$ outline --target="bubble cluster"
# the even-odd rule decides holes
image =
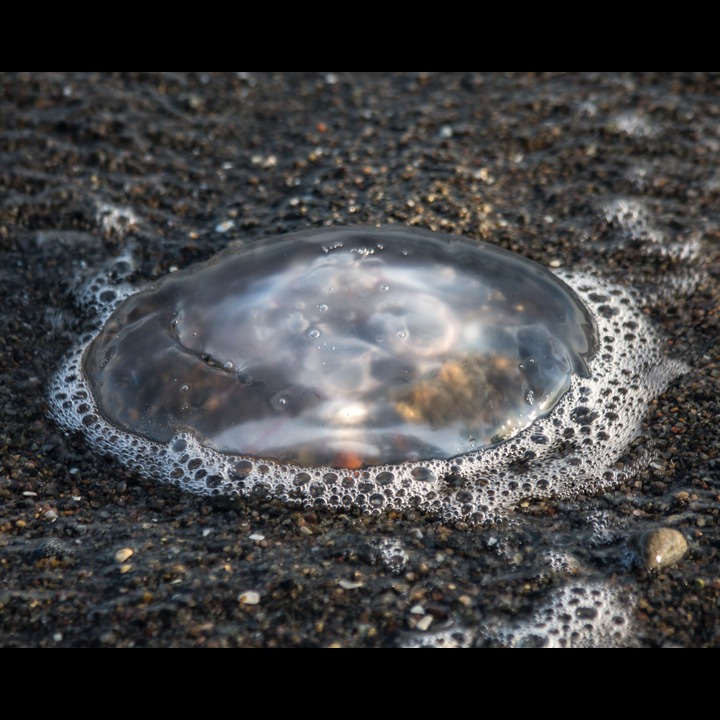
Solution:
[[[615,587],[602,582],[584,580],[573,582],[552,592],[545,602],[535,609],[531,616],[507,621],[495,620],[477,629],[457,627],[411,636],[402,647],[456,648],[481,647],[528,648],[615,648],[632,646],[634,593],[626,587]]]
[[[115,457],[139,473],[199,494],[256,494],[305,505],[361,508],[366,511],[415,508],[479,522],[490,520],[501,510],[525,497],[566,496],[619,481],[616,462],[639,431],[649,401],[686,369],[668,358],[631,293],[589,273],[556,272],[491,245],[417,229],[361,226],[307,231],[225,250],[206,263],[178,272],[133,295],[100,284],[90,293],[100,326],[71,353],[50,385],[51,413],[65,429],[82,432],[93,449]]]

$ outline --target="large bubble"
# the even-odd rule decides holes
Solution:
[[[199,493],[259,492],[298,502],[377,509],[416,506],[483,520],[499,506],[525,495],[555,493],[603,475],[635,433],[644,407],[627,406],[627,399],[652,397],[683,369],[660,354],[654,336],[626,293],[593,278],[568,275],[563,279],[533,261],[488,244],[415,228],[358,226],[310,230],[229,248],[208,261],[170,275],[150,287],[125,297],[99,285],[93,298],[108,317],[95,337],[71,356],[50,388],[53,413],[65,427],[83,431],[92,445],[119,458],[143,473]]]

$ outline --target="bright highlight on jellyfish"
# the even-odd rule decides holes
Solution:
[[[561,278],[533,261],[488,244],[411,227],[353,227],[316,229],[229,248],[204,263],[171,274],[150,287],[108,304],[99,334],[69,357],[50,390],[54,416],[68,429],[80,429],[96,449],[110,453],[145,474],[199,493],[259,492],[298,502],[370,508],[419,506],[479,519],[522,494],[562,492],[562,478],[571,467],[575,479],[597,475],[637,431],[639,410],[622,411],[629,392],[651,397],[681,370],[660,355],[642,318],[622,292],[589,278]],[[95,302],[113,295],[98,287]],[[561,439],[564,456],[556,454]]]

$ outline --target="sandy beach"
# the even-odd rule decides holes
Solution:
[[[499,74],[489,73],[2,73],[0,79],[0,644],[3,648],[87,647],[394,648],[403,647],[716,647],[720,646],[719,301],[720,75],[708,73]],[[626,293],[652,330],[653,351],[687,368],[656,397],[641,398],[642,431],[612,463],[605,478],[569,474],[561,497],[532,492],[487,524],[408,507],[371,514],[362,509],[289,504],[259,491],[238,497],[202,497],[156,481],[92,450],[80,432],[67,433],[50,415],[49,386],[64,358],[97,331],[82,295],[97,277],[111,278],[122,264],[125,281],[137,288],[213,255],[229,245],[312,228],[388,223],[428,229],[494,244],[561,272],[593,273]],[[474,481],[461,474],[443,480],[448,494]],[[608,413],[611,398],[598,398],[585,415]],[[618,385],[637,383],[631,363]],[[611,409],[621,415],[626,410],[621,397]]]

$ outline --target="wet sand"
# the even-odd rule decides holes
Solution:
[[[3,74],[0,78],[0,293],[2,297],[0,344],[0,645],[6,647],[368,647],[550,644],[661,647],[716,647],[720,644],[718,528],[719,330],[718,326],[719,74],[487,75],[476,73]],[[417,512],[379,514],[295,507],[265,497],[201,498],[153,482],[89,450],[80,435],[66,435],[48,416],[47,384],[59,363],[90,324],[76,309],[77,284],[129,249],[137,265],[132,280],[147,281],[210,256],[230,242],[325,225],[400,222],[491,242],[554,268],[600,268],[612,281],[635,288],[669,355],[688,363],[689,372],[649,405],[644,434],[629,454],[649,459],[617,484],[560,501],[533,498],[513,510],[506,521],[482,528]],[[596,614],[545,639],[520,628],[536,627],[550,605],[561,616],[563,592],[576,586],[600,598]],[[689,550],[667,567],[649,567],[638,550],[642,534],[660,527],[680,531]],[[607,218],[608,205],[620,201],[636,213],[635,224]],[[624,632],[608,631],[601,621],[603,612],[621,617]],[[618,587],[632,600],[617,610],[605,597]]]

